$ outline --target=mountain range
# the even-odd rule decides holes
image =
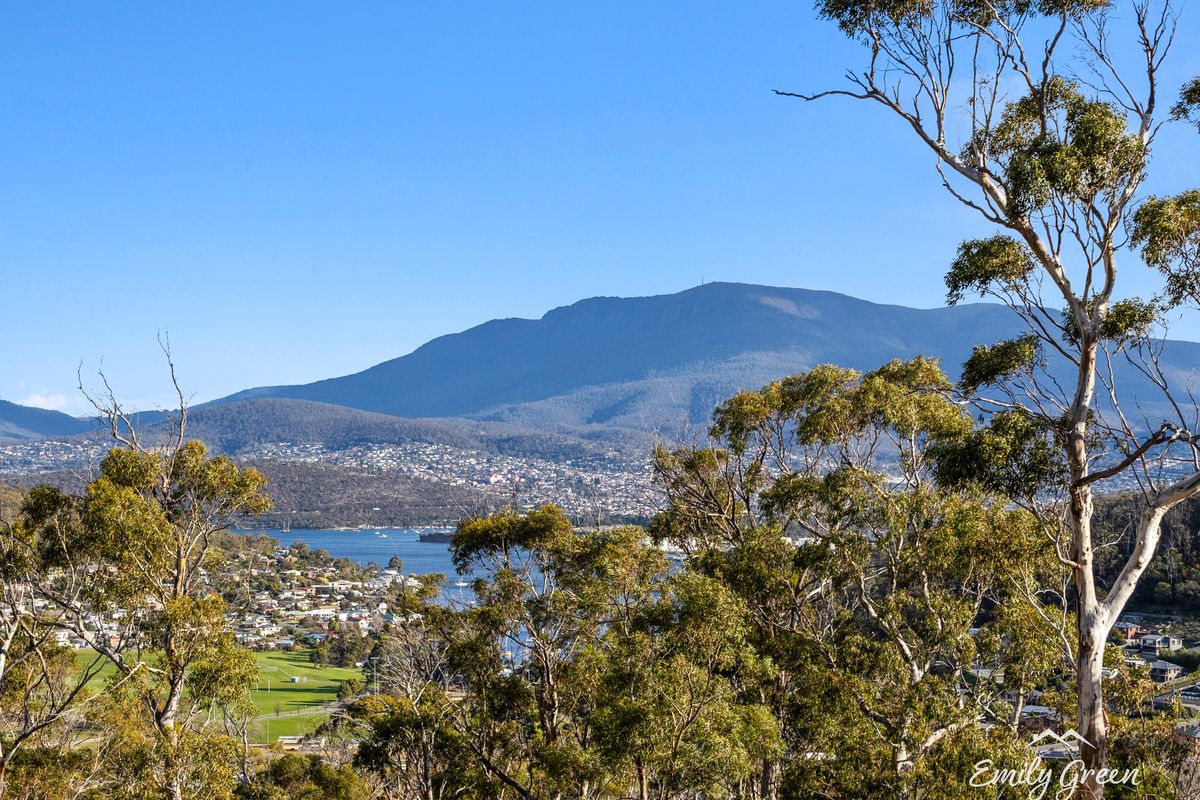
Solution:
[[[936,355],[953,377],[976,344],[988,344],[1019,334],[1023,324],[1004,306],[984,303],[925,309],[873,303],[832,292],[731,283],[711,283],[670,295],[630,298],[596,297],[549,311],[539,319],[500,319],[432,340],[410,353],[357,373],[306,384],[252,388],[192,409],[193,432],[232,453],[248,444],[272,441],[438,441],[492,447],[499,443],[535,451],[615,441],[639,442],[652,435],[677,436],[689,426],[705,425],[715,405],[735,392],[827,362],[866,371],[895,358]],[[70,435],[95,424],[60,414],[0,403],[0,438]],[[1165,371],[1177,382],[1189,381],[1200,361],[1200,344],[1170,340],[1161,355]],[[1121,367],[1124,400],[1138,399],[1152,416],[1160,399],[1148,381],[1133,368]],[[1069,364],[1050,365],[1068,379]]]
[[[955,367],[969,355],[971,345],[1011,335],[1020,325],[1006,309],[992,304],[925,310],[877,304],[830,292],[714,282],[672,295],[632,298],[595,297],[547,312],[541,319],[500,319],[432,340],[411,353],[351,375],[301,385],[260,387],[235,394],[225,401],[265,397],[303,399],[402,417],[459,417],[508,422],[540,429],[596,426],[656,430],[706,420],[714,405],[732,393],[826,361],[866,370],[894,358],[933,352]]]
[[[17,441],[77,435],[95,429],[96,423],[92,420],[76,418],[62,412],[20,405],[12,402],[0,400],[0,441]]]

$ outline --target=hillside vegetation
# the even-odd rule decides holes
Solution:
[[[21,491],[14,487],[0,482],[0,523],[7,523],[13,519],[20,504],[23,495]]]

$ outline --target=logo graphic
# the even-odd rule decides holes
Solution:
[[[1029,743],[1029,747],[1036,747],[1043,744],[1048,740],[1061,744],[1068,747],[1075,747],[1081,744],[1092,747],[1091,743],[1074,729],[1068,729],[1062,734],[1058,734],[1054,730],[1047,728],[1032,738]]]
[[[1033,759],[1023,764],[1008,766],[998,764],[989,758],[976,762],[969,784],[977,788],[1007,787],[1023,792],[1029,800],[1074,800],[1080,787],[1089,778],[1106,785],[1140,785],[1139,768],[1090,770],[1078,756],[1078,748],[1082,746],[1092,747],[1091,743],[1073,728],[1060,733],[1048,728],[1030,738],[1028,746],[1035,751]]]

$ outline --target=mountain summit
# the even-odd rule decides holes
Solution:
[[[996,304],[972,304],[923,310],[868,302],[832,292],[731,283],[711,283],[671,295],[630,298],[597,297],[549,311],[540,319],[500,319],[432,340],[411,353],[351,375],[301,385],[254,388],[225,400],[271,397],[310,400],[403,417],[469,417],[539,427],[604,425],[645,430],[676,428],[686,422],[706,422],[714,405],[735,392],[826,362],[867,370],[894,359],[924,354],[938,356],[953,375],[976,344],[992,343],[1019,333],[1022,324],[1008,309]],[[1200,362],[1200,345],[1172,343],[1169,356],[1187,366]]]

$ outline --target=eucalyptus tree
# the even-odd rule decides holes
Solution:
[[[1181,91],[1179,100],[1172,110],[1172,114],[1176,119],[1189,121],[1195,124],[1200,128],[1200,77],[1187,82]]]
[[[465,743],[456,723],[461,722],[464,708],[458,697],[448,651],[458,626],[457,612],[430,602],[419,603],[409,596],[404,617],[386,629],[372,659],[371,682],[377,693],[359,698],[335,715],[325,731],[338,734],[355,747],[354,764],[378,780],[378,792],[383,798],[434,800],[474,796],[477,787],[488,784],[486,775]]]
[[[1012,748],[1023,693],[1041,686],[1064,665],[1053,643],[1069,629],[1070,619],[1051,591],[1061,575],[1032,515],[994,496],[943,487],[937,482],[938,454],[972,432],[969,410],[946,397],[952,385],[934,362],[919,358],[890,364],[866,374],[826,365],[735,396],[716,410],[709,446],[658,452],[656,466],[669,506],[651,530],[691,551],[690,567],[712,575],[742,597],[754,649],[770,667],[741,688],[767,705],[781,722],[788,750],[760,768],[759,797],[775,797],[782,787],[799,796],[922,797],[954,796],[971,774],[934,776],[945,759]],[[984,723],[995,731],[981,736]]]
[[[999,230],[993,237],[963,243],[946,279],[951,303],[977,292],[1001,298],[1026,320],[1028,336],[977,351],[964,370],[963,390],[978,396],[982,409],[1006,414],[999,425],[1020,427],[1054,447],[1065,467],[1037,488],[1048,502],[1039,514],[1064,513],[1057,557],[1071,572],[1078,630],[1071,647],[1078,685],[1077,728],[1086,740],[1081,756],[1092,773],[1084,793],[1097,798],[1104,792],[1093,771],[1104,767],[1108,740],[1102,685],[1104,643],[1154,552],[1164,513],[1200,490],[1194,411],[1159,365],[1158,328],[1167,311],[1196,305],[1194,274],[1198,230],[1191,193],[1138,205],[1162,119],[1160,73],[1175,36],[1176,11],[1169,0],[1138,0],[1122,5],[1094,0],[819,0],[819,13],[865,50],[864,64],[847,72],[848,86],[809,94],[780,92],[807,100],[836,96],[864,100],[898,119],[934,159],[941,183],[964,206]],[[1097,584],[1092,517],[1094,492],[1119,479],[1143,491],[1144,508],[1128,560],[1110,587]],[[1118,280],[1118,263],[1131,270],[1134,246],[1162,279],[1162,291],[1151,299],[1131,298]],[[1136,408],[1117,384],[1122,360],[1160,388],[1163,402]],[[1194,108],[1195,85],[1187,87],[1174,115],[1185,116]]]
[[[654,601],[641,604],[631,626],[616,626],[588,656],[596,666],[592,722],[597,750],[610,774],[631,777],[632,795],[640,800],[709,797],[763,798],[769,796],[761,778],[760,765],[773,763],[785,749],[777,721],[766,704],[744,696],[746,683],[758,684],[772,668],[754,649],[744,602],[731,588],[718,579],[685,569],[677,571],[660,588]]]
[[[714,796],[759,797],[748,786],[756,764],[781,747],[777,725],[764,705],[742,700],[740,682],[763,667],[749,643],[742,600],[719,580],[686,571],[670,572],[663,552],[645,541],[645,531],[628,527],[576,532],[562,511],[549,505],[522,515],[511,510],[461,522],[450,546],[458,570],[474,575],[475,603],[462,610],[426,607],[395,627],[381,651],[383,686],[391,696],[365,698],[349,711],[352,719],[371,721],[357,758],[398,790],[404,786],[420,797],[514,797],[526,800],[621,797],[672,799]]]
[[[0,523],[0,799],[8,794],[10,766],[25,753],[29,753],[16,788],[18,794],[37,793],[48,773],[62,776],[61,764],[72,763],[71,779],[82,791],[91,785],[85,762],[92,762],[100,748],[94,747],[76,759],[67,755],[78,745],[80,725],[94,696],[87,686],[99,675],[102,658],[77,659],[73,650],[60,640],[62,611],[44,603],[36,588],[51,579],[61,591],[69,591],[83,576],[70,566],[66,532],[78,524],[79,500],[47,486],[31,489],[12,521]]]
[[[359,777],[349,765],[334,766],[327,763],[318,755],[294,753],[288,753],[272,761],[252,779],[239,785],[236,796],[241,800],[367,800],[374,797],[368,784]]]
[[[463,520],[450,545],[456,568],[475,575],[476,606],[462,614],[447,653],[450,670],[468,694],[470,711],[457,724],[465,743],[498,792],[525,798],[599,797],[623,780],[600,764],[593,727],[598,663],[589,656],[609,631],[623,630],[638,607],[652,595],[666,571],[662,553],[642,545],[642,531],[626,528],[576,534],[562,510],[549,505],[522,515],[510,510],[490,517]]]
[[[61,527],[56,544],[57,567],[76,577],[65,583],[53,572],[37,582],[33,590],[54,614],[54,625],[83,641],[114,669],[103,696],[107,705],[105,721],[121,741],[111,767],[116,783],[111,796],[220,797],[233,789],[235,744],[208,723],[221,713],[249,714],[248,693],[258,674],[252,653],[236,645],[225,616],[225,604],[208,583],[208,570],[220,569],[220,555],[213,542],[239,518],[269,509],[264,476],[252,468],[242,469],[224,456],[211,457],[202,443],[186,440],[187,406],[180,392],[180,409],[166,435],[147,440],[115,401],[100,405],[117,446],[109,451],[79,505],[76,523]]]

